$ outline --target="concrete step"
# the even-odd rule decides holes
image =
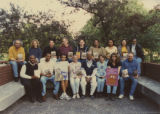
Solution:
[[[142,76],[140,78],[139,76],[138,83],[140,88],[139,89],[139,90],[142,94],[150,99],[160,106],[160,82],[156,81],[146,77]]]
[[[4,110],[8,107],[14,103],[23,96],[25,95],[25,90],[23,85],[20,84],[22,83],[11,81],[13,82],[10,82],[1,86],[0,87],[0,111],[3,111]]]

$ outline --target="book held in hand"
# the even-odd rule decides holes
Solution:
[[[19,53],[17,57],[19,61],[20,60],[23,60],[23,54]]]
[[[73,55],[73,52],[68,52],[68,58],[71,59],[72,59]]]
[[[82,52],[81,59],[86,59],[87,57],[87,53],[86,52]]]
[[[107,72],[106,75],[106,85],[114,86],[118,86],[118,75],[119,77],[118,72],[118,68],[107,68],[106,71]]]

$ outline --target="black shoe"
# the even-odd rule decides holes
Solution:
[[[98,91],[96,94],[96,98],[99,98],[100,97],[100,93]]]
[[[115,95],[113,94],[111,94],[110,100],[115,101]]]
[[[106,102],[107,101],[111,99],[111,95],[112,94],[108,93],[106,98]]]
[[[35,100],[32,96],[30,99],[30,102],[34,103],[35,101]]]
[[[90,95],[91,99],[94,99],[95,98],[94,95]]]
[[[42,98],[38,97],[36,100],[40,103],[42,103],[42,101],[43,103]]]
[[[19,80],[18,76],[17,78],[16,76],[14,79],[15,82],[18,82]]]

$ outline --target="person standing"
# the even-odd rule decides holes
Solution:
[[[104,55],[105,57],[106,53],[104,47],[100,47],[99,40],[95,39],[97,40],[94,40],[93,46],[90,47],[89,52],[91,52],[95,60],[98,61],[99,54],[100,55]]]
[[[128,55],[128,59],[123,62],[122,65],[121,72],[122,76],[120,78],[120,92],[119,99],[122,99],[124,96],[124,91],[125,81],[127,80],[131,80],[132,82],[130,91],[129,95],[129,99],[132,100],[134,100],[134,94],[137,84],[138,81],[137,80],[140,75],[141,71],[140,72],[140,67],[138,63],[134,58],[134,54],[133,53],[129,53]]]
[[[84,61],[85,61],[86,58],[85,58],[87,54],[88,50],[88,48],[85,44],[85,43],[84,39],[80,39],[79,41],[79,45],[74,49],[74,54],[76,54],[78,58],[81,63]]]
[[[144,53],[142,48],[140,44],[137,43],[137,39],[135,37],[132,41],[132,44],[130,45],[130,49],[133,54],[134,54],[134,58],[136,59],[139,64],[139,66],[144,59]]]
[[[11,64],[14,76],[15,83],[16,82],[18,82],[19,78],[19,76],[18,71],[19,71],[21,66],[26,63],[25,60],[25,52],[23,47],[22,46],[23,42],[20,40],[16,40],[14,41],[13,42],[13,47],[12,45],[9,49],[9,63]]]
[[[55,52],[57,57],[58,54],[57,53],[57,50],[55,46],[55,41],[52,39],[50,39],[49,42],[49,46],[45,47],[43,53],[42,57],[45,57],[47,53],[50,53]]]
[[[60,45],[58,52],[59,53],[59,57],[61,57],[61,55],[65,55],[67,58],[71,58],[68,56],[70,56],[69,54],[71,51],[73,57],[73,50],[72,46],[69,45],[69,42],[67,38],[63,38],[62,41],[61,47]]]
[[[118,47],[114,46],[114,42],[111,38],[109,41],[108,39],[108,46],[105,48],[107,60],[108,58],[109,60],[112,53],[117,53],[117,48]]]
[[[38,65],[36,61],[36,57],[34,55],[30,55],[29,60],[25,65],[23,65],[20,73],[21,81],[25,88],[27,96],[29,97],[31,102],[35,102],[35,99],[40,102],[42,102],[41,96],[42,86],[42,85],[40,81],[40,73],[35,74],[37,73],[34,72],[38,71]]]
[[[40,60],[42,56],[42,52],[40,47],[38,46],[40,45],[38,40],[34,39],[36,40],[32,40],[31,44],[31,48],[29,50],[29,56],[34,55],[36,58],[37,62],[40,62]]]
[[[122,62],[127,59],[128,54],[130,51],[130,49],[128,45],[127,47],[127,42],[124,38],[121,42],[121,44],[122,45],[118,46],[118,55],[120,56],[121,62]]]

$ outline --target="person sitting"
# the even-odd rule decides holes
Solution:
[[[45,61],[43,61],[39,63],[39,68],[41,75],[40,73],[41,77],[41,80],[40,78],[43,87],[42,92],[42,99],[44,103],[46,100],[46,84],[49,79],[54,85],[53,96],[57,101],[58,99],[59,83],[58,81],[55,81],[55,75],[53,73],[55,69],[56,63],[51,60],[51,54],[49,53],[47,53],[45,57]]]
[[[101,55],[99,57],[99,61],[97,63],[97,71],[96,75],[97,79],[97,96],[96,94],[97,97],[102,96],[104,88],[106,74],[107,64],[109,62],[105,61],[105,56]]]
[[[12,45],[9,49],[9,63],[11,64],[14,76],[15,83],[16,82],[18,82],[19,78],[19,76],[18,71],[21,70],[17,68],[20,68],[23,64],[27,63],[25,61],[25,52],[23,47],[22,46],[23,42],[20,40],[16,40],[14,41],[13,42],[13,47]]]
[[[119,77],[121,66],[122,66],[119,58],[117,54],[116,53],[112,53],[108,63],[108,68],[113,68],[118,70],[118,77]],[[107,85],[107,99],[105,100],[109,100],[109,99],[113,101],[115,100],[116,96],[117,86],[113,86]],[[111,86],[112,88],[112,93],[111,90]]]
[[[36,61],[36,57],[33,55],[32,54],[29,58],[29,60],[26,64],[22,66],[22,68],[20,72],[21,82],[24,86],[26,91],[27,96],[29,97],[31,102],[35,102],[35,99],[40,102],[42,102],[41,96],[42,86],[41,82],[40,81],[40,74],[38,72],[38,65]],[[37,70],[37,74],[35,73]]]
[[[128,55],[128,59],[123,62],[122,64],[121,71],[122,77],[120,77],[120,93],[119,97],[121,100],[124,96],[124,90],[125,80],[129,80],[129,78],[132,82],[130,91],[129,95],[129,99],[132,100],[134,100],[134,97],[133,97],[137,84],[137,80],[140,75],[141,72],[140,69],[139,65],[136,59],[134,59],[134,55],[133,53],[129,53]]]
[[[81,64],[82,63],[78,62],[78,58],[77,55],[74,55],[72,59],[74,61],[72,62],[71,62],[69,66],[70,76],[70,84],[72,89],[73,95],[72,99],[73,97],[73,99],[78,98],[80,98],[79,93],[79,88],[81,77],[83,76],[81,68]]]
[[[91,87],[90,92],[90,96],[93,100],[94,96],[95,95],[93,95],[96,89],[97,85],[96,79],[97,67],[96,61],[93,60],[93,57],[91,52],[88,52],[87,55],[87,59],[86,61],[82,63],[82,68],[84,68],[85,74],[82,78],[81,81],[82,94],[82,98],[85,98],[86,91],[86,87],[87,83],[90,83]]]

